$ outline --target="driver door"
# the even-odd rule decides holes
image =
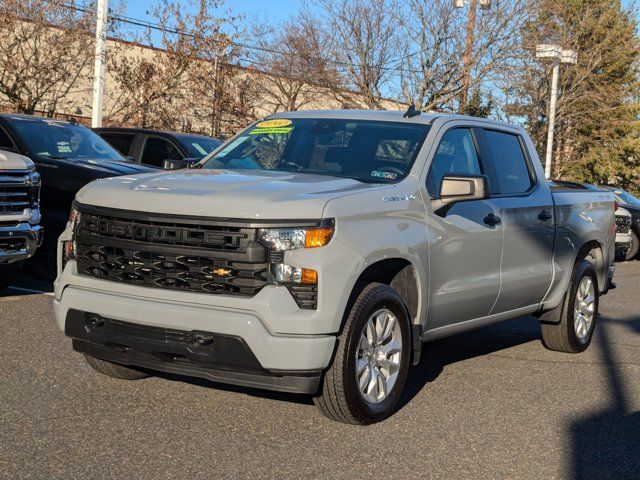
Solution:
[[[487,316],[491,313],[500,291],[500,263],[503,238],[503,228],[499,218],[499,208],[492,199],[482,199],[455,203],[435,214],[428,205],[427,234],[429,239],[430,285],[430,297],[427,321],[427,330],[432,330]],[[483,175],[483,171],[476,134],[472,127],[454,127],[446,130],[441,136],[426,178],[427,191],[431,199],[439,198],[441,179],[447,175]]]

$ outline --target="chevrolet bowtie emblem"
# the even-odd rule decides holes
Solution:
[[[231,272],[231,270],[230,269],[220,268],[217,268],[213,269],[213,274],[219,276],[226,276],[230,274]]]

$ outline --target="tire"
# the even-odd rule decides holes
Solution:
[[[635,259],[638,255],[640,248],[640,241],[636,232],[632,230],[631,234],[631,238],[632,238],[630,250],[626,254],[625,260],[628,261]]]
[[[377,283],[370,283],[363,288],[350,309],[342,332],[337,339],[337,345],[333,363],[325,373],[320,395],[314,398],[314,403],[325,416],[336,421],[353,424],[366,425],[382,421],[393,413],[403,390],[411,361],[411,338],[410,317],[406,306],[397,292],[389,286]],[[371,389],[367,388],[368,393],[361,393],[356,371],[358,368],[361,373],[360,379],[369,379],[366,383]],[[381,325],[379,337],[377,331],[367,330],[367,338],[364,337],[366,326]],[[392,369],[396,374],[394,382],[387,384],[384,379],[392,379]],[[372,401],[365,399],[365,395],[381,397]],[[386,387],[386,396],[380,386],[379,379]],[[368,338],[372,338],[380,343],[367,342]],[[389,366],[375,367],[379,362]],[[399,338],[402,344],[397,348]],[[390,320],[394,316],[396,321]]]
[[[561,306],[560,323],[549,323],[541,322],[542,342],[547,349],[569,353],[579,353],[587,349],[591,341],[597,320],[599,303],[599,292],[596,274],[592,264],[585,259],[576,263],[565,299]],[[580,300],[584,293],[582,289],[583,282],[588,284],[589,278],[593,289],[593,295],[592,308],[583,307],[583,311],[592,311],[591,321],[579,329],[579,322],[576,318],[576,296]]]
[[[114,378],[126,380],[137,380],[146,378],[150,376],[148,373],[118,364],[110,362],[94,357],[88,355],[84,355],[86,362],[96,371],[104,375]]]

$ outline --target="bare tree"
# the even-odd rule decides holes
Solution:
[[[397,21],[403,25],[404,33],[401,60],[401,91],[406,100],[424,110],[459,110],[464,112],[470,107],[456,102],[465,86],[465,71],[462,59],[465,53],[465,34],[467,27],[467,17],[449,0],[434,0],[427,2],[420,0],[409,0],[404,8],[398,11]],[[468,87],[472,92],[485,87],[492,89],[511,73],[519,48],[519,33],[527,14],[527,0],[493,0],[490,8],[476,17],[474,41],[472,46],[470,59],[472,75]]]
[[[220,67],[227,59],[224,53],[230,44],[228,37],[221,32],[221,26],[235,18],[221,19],[212,14],[223,3],[218,0],[204,0],[192,1],[189,9],[182,0],[161,0],[152,11],[159,26],[159,43],[151,29],[136,42],[125,45],[109,56],[108,69],[113,82],[110,90],[111,106],[105,122],[158,128],[185,129],[192,123],[195,105],[201,110],[215,109],[219,106],[209,98],[203,97],[204,93],[216,92],[219,88],[218,76],[227,71]]]
[[[341,2],[335,2],[331,0],[314,0],[321,12],[317,22],[329,33],[328,37],[333,40],[325,45],[335,62],[346,77],[346,86],[354,91],[360,101],[368,108],[380,108],[383,88],[387,87],[397,69],[398,41],[399,30],[395,15],[400,5],[396,0],[345,0]]]
[[[306,107],[331,92],[341,91],[342,81],[335,64],[329,57],[329,53],[325,47],[329,43],[328,32],[319,28],[315,20],[306,10],[295,18],[275,28],[269,25],[258,25],[254,34],[256,46],[254,50],[252,62],[257,70],[265,74],[256,79],[256,87],[264,106],[271,112],[282,111],[293,111]]]
[[[42,112],[50,116],[59,110],[61,102],[71,94],[82,88],[82,80],[93,60],[93,26],[92,15],[83,7],[84,3],[76,2],[78,8],[71,8],[64,2],[37,0],[0,0],[0,98],[6,102],[13,111],[26,113]]]

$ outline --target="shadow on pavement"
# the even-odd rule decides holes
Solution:
[[[572,463],[572,475],[575,480],[594,479],[640,479],[640,412],[632,413],[625,397],[625,389],[607,331],[607,323],[625,323],[633,333],[640,334],[640,317],[625,321],[603,317],[599,327],[600,344],[603,360],[607,367],[607,377],[611,399],[611,407],[604,411],[576,422],[571,427]]]
[[[486,355],[526,343],[540,340],[540,333],[539,320],[532,317],[521,317],[443,339],[424,343],[420,363],[410,371],[405,389],[398,408],[402,408],[407,404],[429,383],[435,381],[447,365],[452,364],[472,358]]]

